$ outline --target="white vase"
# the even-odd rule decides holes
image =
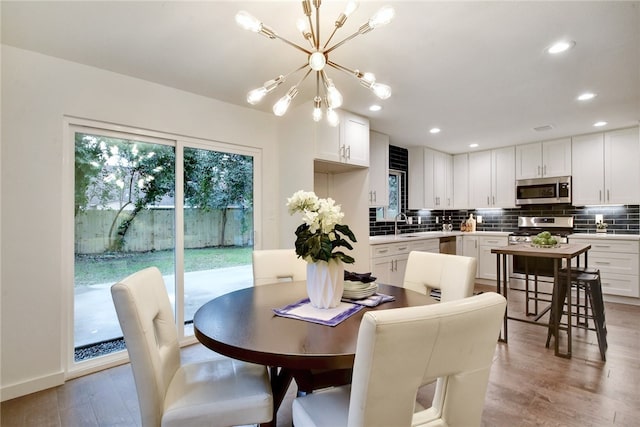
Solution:
[[[329,262],[323,261],[312,262],[307,264],[307,276],[306,280],[307,286],[307,291],[311,304],[315,307],[324,309],[336,307],[340,302],[344,288],[344,267],[341,260],[332,258]]]

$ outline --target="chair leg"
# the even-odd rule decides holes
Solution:
[[[588,293],[590,294],[590,301],[591,309],[593,314],[598,343],[602,361],[606,361],[606,350],[608,346],[606,335],[607,335],[604,304],[602,294],[600,278],[598,274],[597,280],[593,282],[589,283]]]

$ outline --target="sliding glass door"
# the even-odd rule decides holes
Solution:
[[[226,145],[165,138],[154,135],[131,134],[107,129],[71,126],[74,148],[73,348],[75,364],[125,349],[110,292],[110,286],[126,276],[146,267],[157,266],[161,271],[176,314],[179,337],[192,335],[191,325],[194,313],[202,304],[218,295],[252,284],[251,261],[254,233],[254,156]]]

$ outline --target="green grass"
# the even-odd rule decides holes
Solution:
[[[76,255],[75,260],[75,286],[83,286],[95,284],[114,283],[134,272],[150,266],[157,266],[163,274],[174,274],[174,251],[154,251],[141,253],[114,253],[91,255]],[[185,271],[190,272],[251,264],[252,247],[226,247],[220,248],[185,249]]]

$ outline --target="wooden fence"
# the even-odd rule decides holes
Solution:
[[[221,242],[222,220],[222,210],[205,211],[197,209],[185,209],[184,214],[185,232],[184,230],[185,248],[199,248],[223,246],[242,246],[253,245],[253,211],[236,208],[228,208],[226,226],[224,232],[224,242]],[[174,248],[175,234],[175,211],[171,208],[154,208],[140,211],[133,221],[125,237],[124,252],[144,252],[154,250],[165,250]],[[75,254],[95,254],[107,252],[110,243],[109,236],[116,210],[89,210],[77,215],[75,222]]]

